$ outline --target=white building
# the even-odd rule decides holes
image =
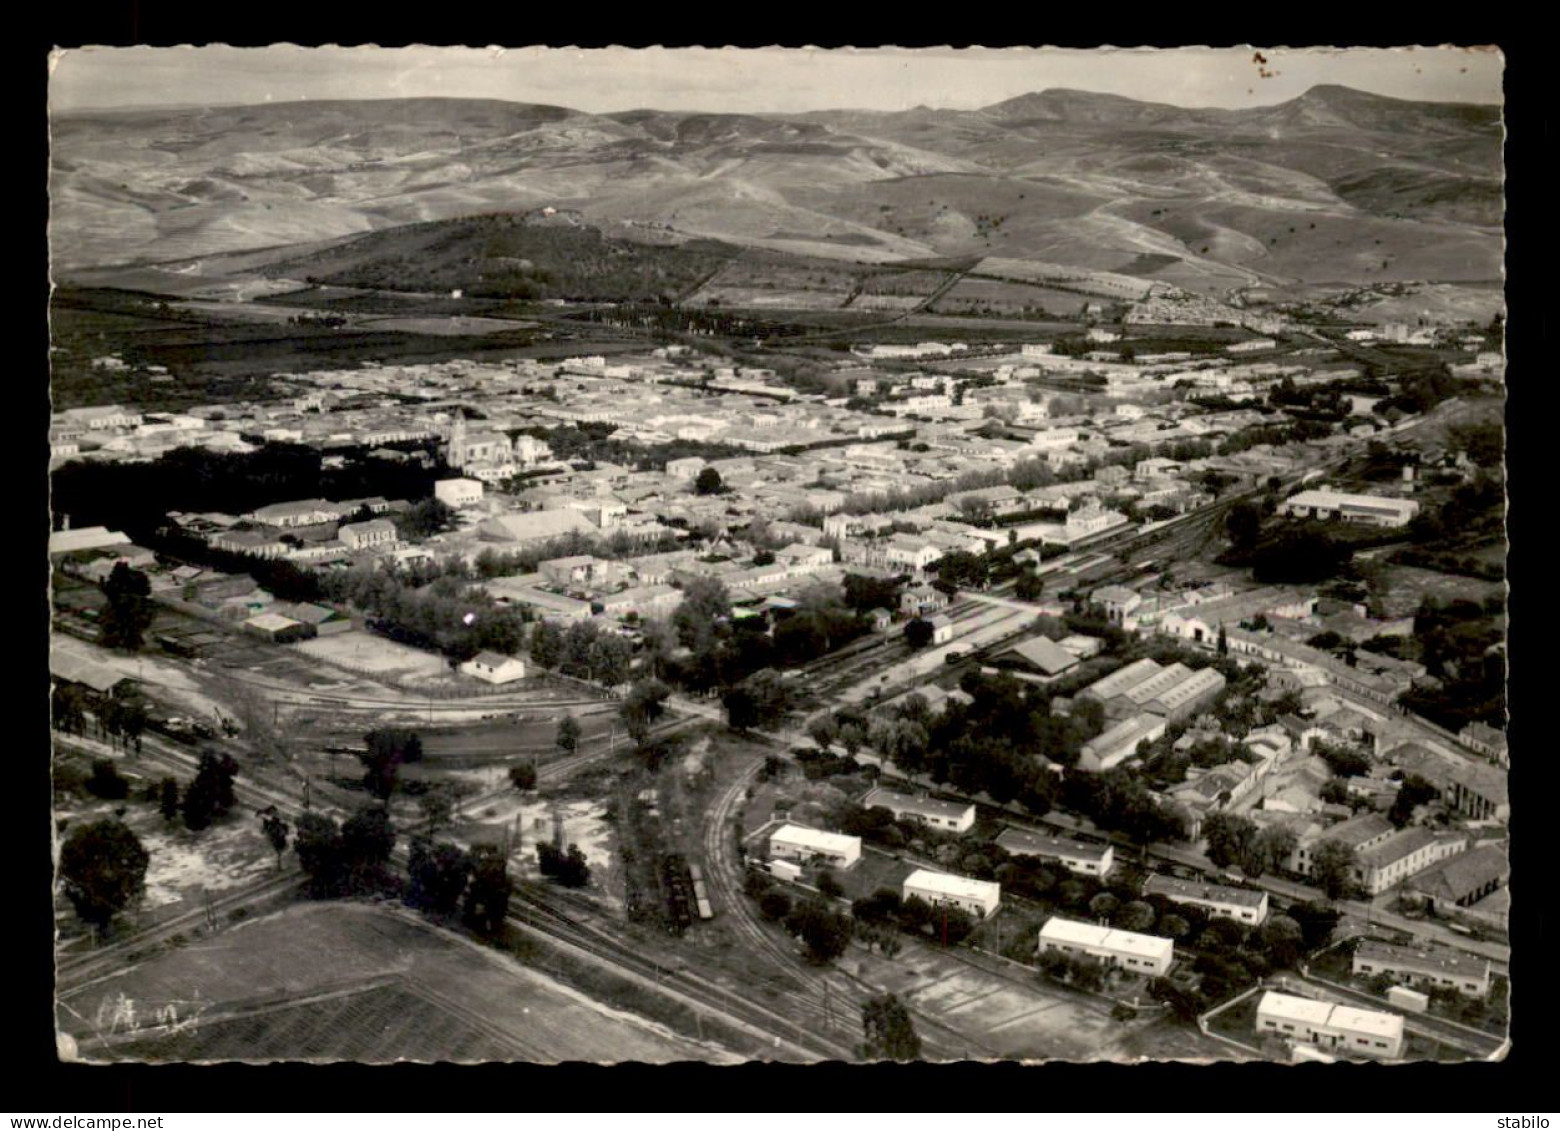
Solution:
[[[1040,930],[1037,954],[1054,951],[1097,959],[1108,965],[1148,976],[1163,976],[1174,962],[1173,941],[1168,938],[1103,927],[1053,916]]]
[[[864,808],[887,808],[897,819],[914,818],[937,830],[956,833],[968,832],[977,818],[975,805],[947,802],[925,797],[917,797],[881,788],[874,788],[861,801]]]
[[[1267,892],[1179,879],[1155,874],[1146,881],[1143,890],[1144,895],[1161,895],[1175,903],[1193,905],[1202,908],[1212,917],[1226,917],[1253,927],[1264,923],[1270,908]]]
[[[485,650],[459,666],[461,671],[493,684],[506,684],[523,678],[525,674],[524,662],[517,658],[506,656]]]
[[[1490,991],[1491,965],[1487,958],[1443,948],[1407,947],[1366,939],[1357,944],[1352,963],[1352,973],[1370,976],[1383,973],[1406,982],[1455,990],[1459,993],[1478,998],[1486,997]]]
[[[1418,514],[1420,504],[1414,500],[1368,495],[1347,494],[1323,489],[1302,491],[1286,499],[1279,507],[1279,513],[1293,517],[1314,518],[1321,520],[1335,519],[1384,527],[1405,525]]]
[[[772,834],[769,843],[769,856],[773,858],[798,862],[820,861],[834,867],[849,868],[861,858],[861,838],[831,833],[791,824],[786,824]]]
[[[1061,837],[1047,836],[1008,826],[996,839],[994,843],[1013,855],[1035,856],[1047,861],[1058,863],[1074,874],[1104,877],[1111,871],[1114,861],[1113,845],[1107,844],[1094,844]]]
[[[1404,1024],[1401,1016],[1380,1011],[1366,1010],[1270,991],[1265,992],[1257,1008],[1255,1030],[1258,1035],[1276,1035],[1292,1041],[1309,1043],[1325,1050],[1388,1059],[1401,1057],[1404,1041]]]
[[[476,479],[464,478],[455,478],[439,481],[434,484],[434,497],[449,506],[458,509],[472,505],[482,500],[484,492],[483,484]]]
[[[394,545],[398,537],[396,528],[390,521],[383,519],[375,519],[363,523],[345,524],[338,528],[338,538],[348,549],[355,550]]]
[[[992,882],[921,869],[908,876],[903,883],[902,895],[905,900],[915,896],[934,906],[955,906],[977,918],[988,918],[995,913],[1000,904],[1000,883]]]

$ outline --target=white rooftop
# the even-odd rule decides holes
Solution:
[[[779,840],[833,853],[848,852],[858,850],[860,845],[860,838],[841,834],[830,833],[792,824],[786,824],[771,834],[770,841]]]
[[[1396,1014],[1341,1005],[1270,991],[1266,991],[1258,1008],[1258,1013],[1305,1023],[1312,1026],[1325,1025],[1354,1032],[1395,1038],[1401,1035],[1403,1028],[1403,1018]]]
[[[1105,948],[1113,951],[1158,959],[1173,956],[1173,939],[1104,927],[1052,916],[1041,929],[1040,938],[1041,942],[1054,942]]]
[[[903,885],[906,890],[919,889],[953,897],[976,899],[981,901],[1000,898],[1000,883],[978,880],[971,878],[921,869],[908,876]]]

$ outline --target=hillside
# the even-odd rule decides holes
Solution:
[[[1193,289],[1218,290],[1240,282],[1332,281],[1339,273],[1339,247],[1369,251],[1344,264],[1354,278],[1489,279],[1499,277],[1503,131],[1498,107],[1406,102],[1337,87],[1318,87],[1283,104],[1239,111],[1193,110],[1080,91],[1046,90],[977,110],[833,111],[793,115],[634,111],[597,116],[561,107],[460,99],[345,101],[57,116],[53,125],[51,248],[57,272],[100,265],[165,262],[378,232],[424,222],[555,207],[612,231],[619,225],[666,225],[680,236],[869,262],[951,255],[994,255],[1109,268],[1147,254],[1174,262],[1166,277]],[[632,286],[655,289],[648,275]]]
[[[565,213],[542,220],[533,216],[498,214],[410,225],[370,234],[311,254],[270,264],[265,272],[321,284],[414,292],[448,292],[458,289],[473,297],[514,297],[524,299],[582,299],[623,302],[677,300],[740,253],[737,248],[706,240],[679,242],[625,238],[623,234],[607,235]]]

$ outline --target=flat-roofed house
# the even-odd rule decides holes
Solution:
[[[851,868],[861,857],[861,838],[826,832],[792,824],[785,824],[769,836],[769,857],[801,863],[816,861],[840,868]]]
[[[1402,1055],[1404,1040],[1404,1023],[1401,1015],[1334,1004],[1269,990],[1265,992],[1257,1007],[1255,1030],[1259,1036],[1274,1035],[1293,1041],[1307,1043],[1329,1051],[1362,1055],[1382,1059],[1397,1059]]]
[[[994,841],[997,845],[1013,855],[1035,856],[1048,862],[1058,863],[1074,874],[1103,878],[1109,874],[1114,864],[1114,850],[1112,845],[1090,843],[1062,837],[1045,835],[1009,826],[1003,830]]]
[[[1478,998],[1487,996],[1490,988],[1491,964],[1488,958],[1444,948],[1402,946],[1366,939],[1357,943],[1352,962],[1352,973],[1370,976],[1383,974],[1415,984],[1452,989],[1459,993]]]
[[[955,906],[975,917],[983,919],[994,915],[1000,905],[1000,884],[920,868],[904,880],[902,888],[902,897],[906,900],[915,896],[934,906]]]
[[[516,657],[508,656],[489,651],[484,651],[459,666],[461,671],[492,684],[502,685],[522,679],[525,674],[524,662]]]
[[[1092,958],[1127,971],[1151,977],[1163,976],[1174,962],[1174,943],[1168,938],[1115,929],[1053,916],[1040,930],[1037,955],[1052,951]]]
[[[1202,908],[1211,916],[1225,917],[1252,926],[1260,925],[1265,921],[1269,908],[1267,892],[1187,880],[1154,874],[1144,883],[1144,895],[1160,895],[1178,904],[1188,904]]]
[[[476,504],[482,500],[484,493],[483,483],[476,479],[462,477],[437,481],[434,485],[434,497],[452,508],[459,509]]]
[[[926,797],[919,797],[882,788],[874,788],[860,801],[864,808],[887,808],[897,819],[914,818],[939,831],[962,833],[972,828],[976,818],[976,807],[972,804],[949,802]]]

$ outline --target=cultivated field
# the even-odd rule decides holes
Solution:
[[[366,904],[306,904],[233,928],[68,995],[60,1001],[59,1022],[88,1060],[194,1059],[361,1061],[369,1062],[489,1059],[558,1062],[567,1060],[668,1062],[685,1058],[721,1062],[731,1058],[721,1050],[684,1039],[648,1021],[604,1005],[451,932],[440,930],[402,909]]]

